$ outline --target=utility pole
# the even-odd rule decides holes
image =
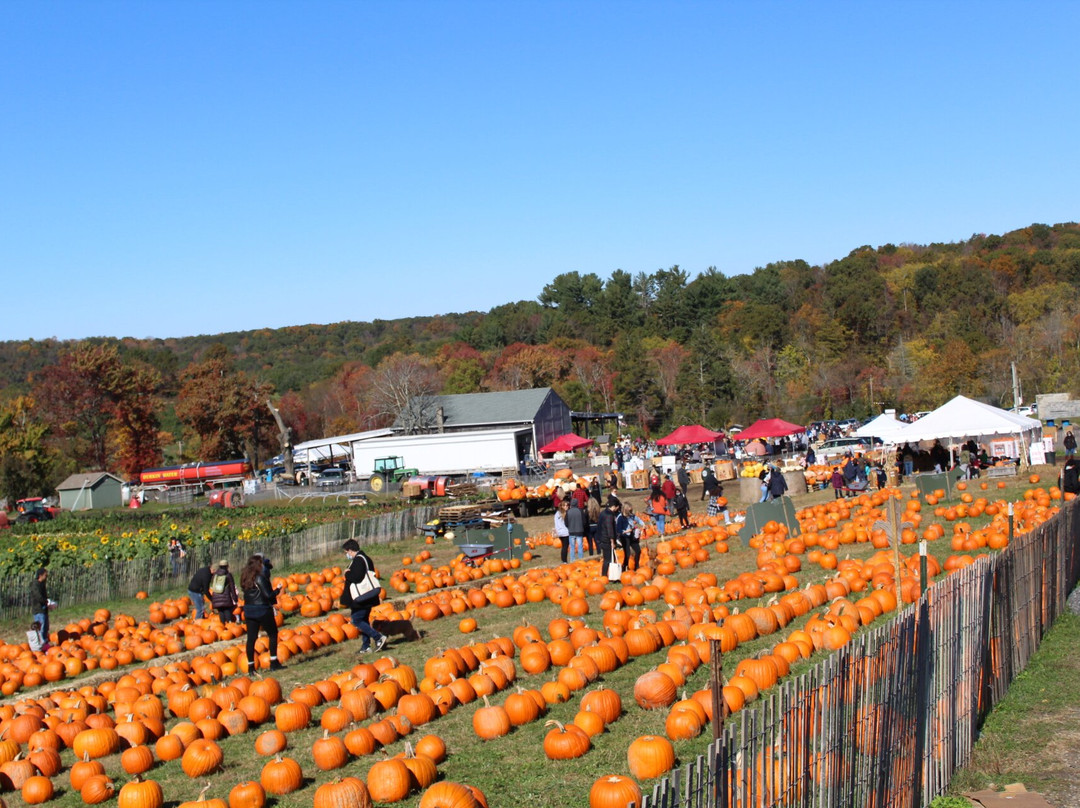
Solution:
[[[1015,361],[1011,363],[1012,384],[1013,396],[1013,410],[1017,411],[1019,407],[1023,402],[1020,398],[1020,392],[1018,376]]]

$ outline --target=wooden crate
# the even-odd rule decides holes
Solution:
[[[721,460],[716,462],[714,470],[717,478],[722,481],[736,479],[737,475],[734,461],[729,460]]]
[[[404,498],[418,498],[422,496],[423,490],[419,483],[407,482],[402,485],[402,494]]]

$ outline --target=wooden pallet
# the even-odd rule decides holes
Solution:
[[[448,485],[446,488],[446,495],[451,498],[459,498],[476,495],[478,489],[474,483],[458,483],[460,484]]]
[[[494,502],[489,501],[445,506],[440,508],[437,515],[441,521],[463,521],[480,518],[483,510],[491,507]]]

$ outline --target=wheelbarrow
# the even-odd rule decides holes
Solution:
[[[463,563],[468,566],[475,566],[480,562],[494,555],[494,544],[463,544],[458,546],[465,557]]]

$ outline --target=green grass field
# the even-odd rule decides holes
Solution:
[[[664,659],[663,652],[635,659],[602,679],[602,683],[621,692],[625,715],[594,741],[593,749],[577,761],[549,762],[542,752],[543,720],[517,729],[505,738],[482,743],[474,734],[471,721],[477,703],[459,707],[411,735],[412,739],[432,732],[445,739],[450,757],[440,768],[441,778],[477,785],[488,795],[490,806],[586,806],[589,787],[600,776],[611,773],[628,774],[626,751],[632,739],[644,734],[663,734],[667,710],[644,711],[634,703],[631,693],[635,679]],[[470,636],[459,633],[455,616],[417,625],[427,634],[420,642],[392,644],[386,651],[422,674],[425,660],[444,648],[509,635],[518,624],[533,623],[546,635],[547,622],[562,615],[556,605],[545,602],[500,610],[492,606],[469,613],[479,621],[479,630]],[[334,773],[319,772],[312,762],[311,745],[323,732],[315,728],[290,735],[290,755],[299,762],[307,778],[304,789],[277,800],[279,806],[310,805],[316,786],[344,774],[363,777],[382,753],[353,761]],[[361,660],[358,642],[328,647],[292,661],[278,677],[285,691],[350,668]],[[225,797],[234,783],[257,778],[264,761],[253,753],[255,730],[221,742],[225,755],[225,771],[214,775],[208,797]],[[753,568],[756,553],[733,540],[728,555],[713,554],[707,562],[670,576],[683,581],[702,571],[714,572],[721,581]],[[189,780],[177,762],[158,764],[150,775],[161,783],[168,803],[195,799],[203,784]],[[412,537],[370,549],[385,578],[408,556],[427,546],[422,538]],[[808,619],[807,614],[776,635],[742,645],[725,660],[725,670],[730,676],[738,660],[769,648]],[[697,739],[674,744],[680,761],[688,761],[703,751],[712,735],[707,731]],[[53,804],[64,806],[82,805],[78,794],[70,792],[66,772],[53,779],[59,795]],[[147,613],[147,601],[97,604],[144,620]],[[580,692],[570,702],[553,707],[546,717],[568,723],[579,708]],[[527,566],[558,566],[558,549],[544,546]],[[799,576],[801,586],[826,579],[827,572],[805,561]],[[868,544],[842,545],[839,557],[867,558],[876,551]],[[1017,498],[1027,486],[1026,480],[1012,482],[1005,491],[978,492],[993,498]],[[98,605],[58,610],[56,626],[90,613]],[[710,673],[704,665],[688,680],[685,689],[688,694],[707,686]],[[432,564],[447,563],[457,550],[441,540],[433,548]],[[831,490],[800,496],[795,502],[799,508],[833,499]],[[592,596],[586,624],[600,629],[603,613],[598,609],[599,596]],[[103,760],[107,770],[119,783],[127,781],[116,756]],[[554,675],[526,676],[519,671],[518,686],[538,687]],[[307,566],[305,571],[347,563],[343,555]],[[538,517],[527,525],[532,532],[547,531],[550,517]],[[950,552],[947,537],[930,548],[942,561]],[[821,653],[792,670],[798,673],[825,656]],[[405,748],[401,740],[385,750],[392,756]],[[420,798],[416,794],[398,805],[415,808]],[[5,795],[9,805],[22,805],[19,795]],[[65,768],[73,762],[70,750],[63,754]],[[755,605],[756,601],[739,601],[740,610]],[[314,727],[323,709],[316,708]],[[663,603],[651,604],[662,614]],[[501,703],[507,691],[492,700]],[[279,575],[302,570],[278,570]],[[903,550],[909,554],[916,549],[910,545]],[[287,625],[301,622],[295,615]]]

